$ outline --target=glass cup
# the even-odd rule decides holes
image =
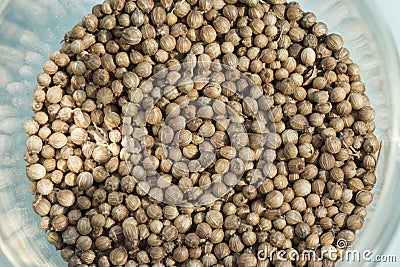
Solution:
[[[30,103],[36,83],[36,75],[42,72],[41,67],[51,53],[59,48],[65,32],[72,28],[85,14],[89,13],[95,2],[86,0],[0,0],[0,190],[0,248],[7,260],[14,266],[66,266],[59,253],[47,241],[46,233],[37,226],[39,218],[32,210],[32,196],[28,191],[29,182],[25,174],[26,163],[23,158],[27,136],[23,133],[23,122],[31,117]],[[371,1],[351,0],[332,0],[328,1],[310,0],[300,0],[303,10],[316,13],[318,20],[328,24],[330,32],[338,32],[344,37],[345,45],[350,51],[352,59],[360,65],[362,77],[367,86],[367,93],[376,112],[377,135],[382,144],[377,173],[378,181],[374,191],[376,195],[374,202],[368,209],[369,213],[364,228],[357,234],[358,238],[352,248],[359,251],[372,250],[376,255],[384,252],[396,229],[400,218],[400,212],[397,208],[396,198],[400,192],[398,175],[400,174],[399,131],[400,114],[399,67],[398,56],[391,37],[382,22]],[[365,266],[372,263],[343,261],[341,266]]]

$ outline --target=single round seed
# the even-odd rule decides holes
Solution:
[[[270,192],[266,195],[265,201],[268,207],[269,206],[271,208],[278,208],[283,205],[284,198],[283,194],[280,192],[275,190]]]
[[[59,192],[58,190],[56,197],[57,195],[57,200],[59,204],[65,207],[69,207],[73,205],[75,202],[75,196],[73,192],[69,190],[60,190]]]
[[[46,175],[46,170],[44,166],[36,163],[37,164],[32,164],[31,166],[27,167],[27,171],[26,172],[29,179],[34,180],[39,180],[45,177]]]
[[[315,62],[316,58],[316,54],[314,50],[315,49],[309,48],[305,48],[301,53],[301,59],[304,65],[309,66],[313,66]]]

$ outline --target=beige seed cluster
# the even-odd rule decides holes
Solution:
[[[41,216],[39,226],[48,232],[48,241],[58,249],[69,266],[281,266],[334,266],[338,255],[343,249],[336,242],[343,239],[350,245],[355,241],[355,232],[363,227],[367,207],[373,200],[372,190],[376,182],[375,172],[380,145],[375,135],[374,112],[365,93],[365,85],[361,80],[359,66],[352,61],[340,35],[328,33],[327,25],[317,21],[314,13],[302,11],[298,3],[281,0],[107,0],[99,5],[67,34],[60,50],[53,53],[38,77],[31,106],[35,114],[23,127],[28,136],[25,157],[35,213]],[[283,261],[273,257],[259,259],[257,251],[314,249],[319,256],[325,251],[335,251],[322,259],[299,259]],[[166,71],[159,84],[151,82],[152,76]],[[187,205],[176,205],[187,200]]]

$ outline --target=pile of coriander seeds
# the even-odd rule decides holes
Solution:
[[[340,35],[329,33],[327,25],[317,21],[314,13],[302,11],[298,3],[281,0],[129,0],[106,0],[103,4],[94,6],[92,12],[66,34],[60,49],[52,54],[38,77],[31,106],[35,114],[23,127],[28,136],[25,157],[35,213],[41,216],[39,226],[48,233],[48,241],[55,246],[69,266],[280,266],[333,266],[355,239],[355,232],[363,227],[367,207],[373,200],[372,190],[376,182],[375,172],[380,144],[375,134],[374,112],[365,93],[366,89],[360,77],[360,67],[352,61]]]

